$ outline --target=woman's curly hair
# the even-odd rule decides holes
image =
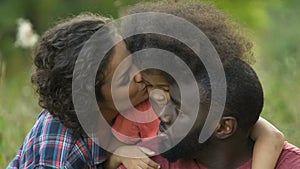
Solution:
[[[35,51],[34,66],[35,64],[35,71],[32,75],[31,80],[34,85],[39,96],[39,105],[49,111],[54,117],[58,117],[66,127],[75,129],[77,131],[81,132],[83,131],[77,118],[72,100],[72,82],[74,66],[78,56],[82,48],[88,39],[98,30],[103,27],[106,23],[110,22],[110,19],[89,13],[84,13],[72,18],[62,21],[52,28],[45,32],[41,39],[39,44]],[[105,57],[100,64],[96,80],[101,85],[96,87],[96,92],[97,100],[101,99],[100,86],[103,84],[104,78],[101,74],[109,61],[109,57]]]
[[[215,8],[215,6],[206,2],[195,2],[187,0],[182,1],[166,0],[156,2],[145,2],[137,4],[127,9],[126,14],[135,14],[145,12],[160,12],[174,15],[182,18],[190,22],[200,29],[209,39],[218,53],[222,62],[224,63],[234,58],[238,58],[248,63],[254,63],[253,50],[252,52],[253,44],[242,29],[225,14]],[[151,34],[139,35],[126,39],[126,42],[132,52],[140,50],[143,48],[158,48],[170,51],[178,55],[183,59],[193,66],[193,64],[198,62],[193,61],[194,58],[188,56],[195,55],[189,47],[177,40],[163,35]]]

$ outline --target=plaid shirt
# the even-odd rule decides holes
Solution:
[[[93,142],[91,138],[82,137],[80,134],[74,132],[74,130],[68,128],[63,125],[58,119],[53,117],[47,110],[43,110],[40,114],[36,123],[26,137],[25,140],[16,156],[13,160],[9,165],[8,168],[51,168],[63,168],[72,169],[79,168],[77,169],[88,168],[102,168],[102,164],[106,159],[106,152],[100,147]]]

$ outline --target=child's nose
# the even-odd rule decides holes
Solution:
[[[159,117],[161,115],[159,114],[163,111],[162,110],[166,105],[168,101],[164,91],[163,91],[159,89],[156,89],[152,90],[149,94],[149,100],[154,110]]]

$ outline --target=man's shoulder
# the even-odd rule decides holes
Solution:
[[[282,151],[276,167],[276,169],[300,169],[300,149],[294,145],[291,144],[287,142],[285,142],[284,145],[284,147]]]

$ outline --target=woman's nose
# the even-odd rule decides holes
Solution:
[[[132,72],[135,72],[133,73],[137,72],[134,77],[135,78],[133,78],[136,83],[140,83],[143,82],[142,75],[140,69],[138,68],[134,65],[132,65]]]
[[[141,73],[140,72],[136,74],[134,78],[135,82],[137,83],[141,83],[143,81]]]

